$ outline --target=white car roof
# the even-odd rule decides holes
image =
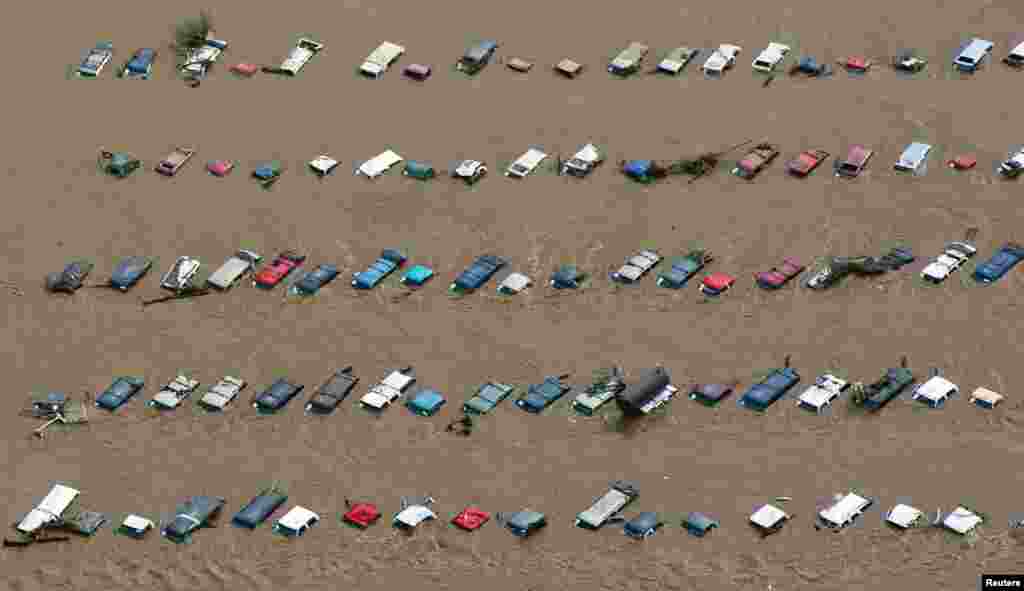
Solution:
[[[593,143],[588,143],[581,148],[573,157],[588,162],[594,162],[600,159],[601,155],[599,150]]]
[[[395,522],[406,525],[411,527],[415,527],[427,519],[436,519],[436,514],[426,506],[418,505],[413,505],[404,509],[396,515]]]
[[[736,54],[740,53],[742,50],[741,46],[730,44],[722,44],[718,46],[717,52],[727,56]]]
[[[397,44],[386,41],[380,44],[365,60],[367,62],[385,66],[405,52],[405,48]]]
[[[959,534],[964,535],[971,532],[976,526],[982,522],[981,518],[969,510],[961,506],[959,506],[943,519],[943,525],[947,528]]]
[[[524,167],[531,171],[537,167],[548,155],[544,152],[535,148],[530,148],[515,161],[510,167],[517,165],[523,166]]]
[[[154,523],[150,520],[137,515],[132,514],[125,518],[122,524],[125,527],[137,531],[145,531],[155,526]]]
[[[1024,57],[1024,42],[1021,42],[1012,49],[1009,53],[1011,55],[1021,56]]]
[[[818,409],[837,396],[840,392],[848,383],[830,374],[824,374],[817,379],[815,384],[808,387],[799,397],[798,403],[806,404]]]
[[[909,527],[924,514],[921,511],[911,506],[904,504],[898,504],[889,511],[886,517],[886,521],[892,524],[905,529]]]
[[[841,527],[847,524],[866,507],[870,504],[870,500],[853,493],[849,493],[826,509],[819,512],[819,516],[826,522],[835,526]]]
[[[499,289],[503,289],[514,293],[518,293],[532,284],[532,280],[528,277],[520,273],[515,272],[506,277],[499,285]]]
[[[27,533],[32,533],[47,523],[57,520],[81,492],[68,486],[56,484],[38,505],[33,509],[26,516],[17,526],[18,530]]]
[[[943,400],[953,393],[958,391],[958,387],[951,382],[940,376],[934,376],[916,389],[914,396],[915,398],[922,397],[934,402]]]
[[[632,497],[616,489],[610,489],[588,509],[577,516],[577,521],[591,527],[598,527],[602,525],[625,506]]]
[[[303,526],[307,525],[313,521],[319,520],[319,516],[315,513],[301,506],[295,506],[278,520],[278,524],[283,527],[294,531],[298,531]]]
[[[370,178],[375,178],[397,163],[401,162],[403,158],[392,150],[387,150],[363,163],[359,168],[359,172]]]
[[[415,381],[415,378],[399,371],[393,371],[382,380],[381,384],[399,391],[402,391]]]
[[[994,406],[1004,398],[1003,395],[985,388],[979,387],[971,394],[970,401],[981,400]]]
[[[751,522],[765,529],[771,529],[790,516],[786,513],[773,505],[767,504],[756,511],[750,518]]]
[[[320,171],[327,171],[338,165],[338,161],[327,155],[320,155],[309,162],[310,166]]]

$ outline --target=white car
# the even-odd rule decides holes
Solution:
[[[742,48],[736,45],[728,44],[721,44],[704,63],[703,68],[704,73],[708,75],[720,75],[727,69],[731,68],[735,63],[737,56],[741,53]]]
[[[788,45],[772,42],[757,57],[752,63],[752,68],[757,71],[769,73],[773,71],[778,64],[782,62],[791,49]]]
[[[395,165],[403,161],[403,158],[392,150],[387,150],[365,162],[356,170],[356,175],[363,175],[370,179],[373,179],[381,175]]]
[[[827,527],[834,529],[840,529],[849,525],[873,503],[872,499],[866,498],[851,492],[839,498],[830,506],[820,511],[818,515],[820,522]]]
[[[1016,68],[1020,68],[1024,67],[1024,41],[1015,46],[1003,60],[1005,64]]]
[[[366,59],[359,70],[362,74],[375,79],[380,77],[389,67],[392,63],[405,53],[405,47],[389,42],[385,41],[372,52]]]
[[[591,143],[589,143],[584,146],[570,159],[563,164],[561,173],[583,178],[590,173],[593,169],[603,161],[604,157],[598,147]]]
[[[520,178],[524,178],[534,171],[547,156],[546,153],[538,149],[530,148],[514,162],[508,168],[505,173],[506,176]]]
[[[172,266],[163,277],[160,284],[163,288],[176,291],[181,291],[190,287],[193,280],[201,267],[200,260],[191,257],[183,256],[178,258]]]
[[[1024,169],[1024,147],[1009,156],[1000,166],[998,170],[1001,175],[1011,178],[1017,177]]]
[[[374,410],[381,410],[388,406],[400,397],[416,380],[411,374],[409,370],[403,371],[393,371],[361,398],[360,403],[365,407]]]
[[[683,46],[671,50],[659,63],[657,67],[657,71],[672,75],[678,75],[688,63],[699,54],[700,50]]]
[[[463,179],[467,184],[473,184],[488,173],[488,169],[484,162],[475,160],[462,160],[452,172],[452,176]]]
[[[187,54],[182,67],[182,72],[196,78],[202,78],[207,74],[210,68],[228,46],[226,41],[214,39],[209,34],[204,44],[196,50],[190,50]]]
[[[301,506],[295,506],[279,519],[275,525],[275,530],[279,533],[286,536],[293,537],[302,535],[308,528],[317,523],[320,519],[319,515]]]
[[[940,283],[960,267],[977,252],[976,248],[969,244],[962,242],[954,242],[949,244],[943,253],[921,271],[921,278],[934,283]]]
[[[314,56],[324,49],[324,44],[307,38],[301,38],[294,46],[278,68],[271,70],[277,73],[281,73],[292,76],[297,75],[310,60]]]
[[[245,274],[253,270],[262,260],[262,256],[252,251],[246,250],[239,250],[215,271],[211,274],[207,280],[207,285],[222,290],[227,290],[237,283]]]
[[[819,413],[831,404],[848,386],[848,382],[830,374],[824,374],[819,376],[814,384],[806,389],[798,398],[797,405],[817,413]]]
[[[911,398],[924,402],[930,406],[935,407],[939,407],[952,395],[956,394],[959,390],[957,386],[948,380],[940,376],[934,376],[915,389]]]

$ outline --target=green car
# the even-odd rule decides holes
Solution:
[[[141,161],[127,153],[119,152],[100,151],[99,164],[102,171],[117,178],[123,178],[128,176],[141,166]]]
[[[884,376],[877,381],[865,387],[863,406],[871,410],[879,410],[903,391],[914,382],[914,376],[909,369],[902,367],[898,368],[889,368]]]

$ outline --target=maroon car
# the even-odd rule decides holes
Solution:
[[[288,250],[282,252],[275,257],[271,263],[259,271],[255,277],[254,281],[257,286],[267,289],[275,287],[295,269],[303,263],[306,257],[294,251]]]
[[[786,170],[795,176],[804,177],[810,174],[814,170],[830,156],[829,152],[822,150],[805,150],[799,154],[792,160],[786,164]]]
[[[853,145],[850,148],[846,158],[837,164],[836,171],[836,176],[851,177],[857,177],[864,169],[873,155],[874,151],[862,145]]]
[[[773,144],[765,143],[760,143],[751,149],[738,163],[733,173],[740,177],[748,180],[752,179],[778,156],[779,150]]]
[[[785,258],[781,267],[774,267],[767,271],[763,271],[755,274],[754,277],[758,285],[765,289],[777,289],[782,287],[790,280],[804,271],[806,267],[797,260],[790,258]]]

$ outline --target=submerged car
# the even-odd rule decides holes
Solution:
[[[1024,260],[1024,246],[1017,243],[1008,243],[1001,247],[991,258],[977,266],[973,275],[976,280],[983,283],[990,283],[996,281],[1002,277],[1022,260]]]
[[[737,56],[741,53],[742,48],[736,45],[728,44],[723,44],[719,46],[705,62],[703,66],[703,70],[706,75],[715,76],[720,75],[726,70],[732,67],[735,63]]]
[[[305,407],[308,412],[320,414],[330,414],[346,398],[354,387],[358,384],[359,380],[352,372],[353,368],[350,366],[337,371],[315,391],[312,397]]]
[[[594,502],[591,507],[577,515],[575,523],[577,527],[588,529],[598,529],[621,511],[639,496],[638,488],[634,483],[626,481],[616,481],[611,483],[609,490]]]
[[[903,172],[908,172],[916,174],[922,172],[925,165],[932,146],[928,144],[917,142],[913,142],[905,149],[897,161],[894,166],[895,170]]]
[[[216,497],[204,496],[193,496],[186,501],[178,509],[174,518],[164,526],[161,532],[164,536],[174,541],[181,542],[185,541],[197,530],[207,526],[211,519],[215,519],[226,503],[225,499]]]
[[[913,383],[914,377],[909,369],[901,367],[899,368],[889,368],[880,379],[868,385],[864,389],[863,406],[874,411],[878,411]]]
[[[982,65],[987,57],[991,52],[994,46],[993,42],[982,39],[974,38],[964,45],[953,61],[953,67],[962,72],[973,73]]]
[[[762,170],[772,162],[780,153],[778,149],[775,145],[768,143],[760,143],[752,148],[737,164],[733,170],[733,174],[741,178],[749,180],[753,179]]]
[[[295,294],[310,296],[316,294],[323,287],[335,279],[340,274],[340,270],[334,265],[330,264],[321,264],[293,285],[292,289]]]
[[[485,40],[476,43],[470,47],[458,61],[456,65],[457,70],[470,75],[476,74],[486,66],[495,53],[499,45],[496,41],[489,40]]]
[[[177,147],[167,156],[158,163],[155,168],[156,172],[168,176],[173,176],[192,158],[195,153],[194,149],[182,147]]]
[[[918,56],[914,51],[904,51],[894,56],[892,62],[893,68],[901,72],[912,73],[916,73],[924,70],[928,62],[925,58]]]
[[[629,258],[624,265],[610,274],[610,279],[618,283],[625,284],[631,284],[640,280],[646,273],[652,269],[662,260],[662,256],[652,250],[645,249],[640,251],[635,255]]]
[[[452,172],[452,177],[461,179],[471,186],[488,173],[487,165],[483,161],[473,160],[463,160],[456,166]]]
[[[99,162],[101,170],[106,173],[117,178],[125,178],[141,166],[141,161],[137,158],[127,153],[121,152],[100,151]]]
[[[143,48],[136,51],[128,62],[123,67],[120,73],[121,78],[134,79],[148,79],[151,74],[153,65],[156,55],[156,50],[149,48]]]
[[[483,255],[476,258],[471,265],[458,275],[450,287],[450,291],[468,293],[480,288],[490,280],[494,274],[507,265],[507,261],[494,255]]]
[[[944,252],[922,270],[921,277],[925,280],[934,283],[940,283],[975,255],[977,251],[975,247],[965,242],[953,242],[948,244]]]
[[[561,173],[570,175],[581,178],[586,176],[605,159],[600,149],[592,143],[587,143],[567,161],[562,166]]]
[[[405,53],[405,48],[397,44],[385,41],[374,50],[366,59],[360,67],[359,72],[368,77],[376,79],[380,77],[390,66],[394,62]]]
[[[1002,61],[1007,65],[1019,69],[1024,67],[1024,42],[1021,42],[1014,47]]]
[[[608,71],[613,74],[620,76],[627,76],[637,71],[649,50],[648,46],[638,42],[631,42],[628,47],[620,52],[608,65]]]
[[[308,38],[301,38],[296,43],[283,60],[279,67],[263,68],[266,73],[283,74],[290,76],[296,76],[312,58],[324,49],[324,44]]]
[[[101,393],[95,400],[95,405],[99,408],[113,412],[118,409],[144,388],[144,381],[141,377],[123,376],[115,379],[108,388]]]
[[[487,382],[479,387],[476,393],[468,400],[463,405],[463,411],[468,414],[475,414],[480,415],[487,414],[510,395],[515,390],[514,386],[507,384],[495,382]]]
[[[292,399],[304,389],[303,385],[293,383],[283,378],[279,378],[265,390],[258,395],[254,401],[253,406],[261,411],[268,412],[272,412],[280,410]]]
[[[739,405],[761,412],[765,411],[788,391],[800,381],[800,376],[794,369],[787,367],[775,369],[766,377],[749,388],[743,395],[739,401]]]
[[[175,291],[184,291],[190,287],[201,266],[201,262],[197,259],[191,257],[183,256],[178,258],[172,266],[163,277],[160,284],[162,288]]]
[[[1007,178],[1015,178],[1019,176],[1024,169],[1024,147],[1011,153],[1005,161],[1000,164],[998,171],[1001,175]]]
[[[289,275],[305,261],[306,256],[291,250],[286,250],[277,255],[270,264],[259,271],[254,278],[254,282],[256,286],[266,289],[274,288],[277,285]]]
[[[364,271],[354,274],[352,281],[352,286],[357,289],[372,289],[392,273],[407,262],[407,257],[401,252],[395,249],[384,249],[380,256],[369,268]]]
[[[247,273],[251,272],[262,260],[262,256],[252,251],[246,250],[239,250],[210,275],[207,281],[207,285],[220,290],[226,290],[231,288]]]
[[[670,261],[670,269],[659,274],[656,283],[659,287],[674,289],[679,289],[685,286],[689,279],[697,273],[713,260],[713,256],[707,251],[696,249],[684,256],[675,258]]]
[[[700,49],[691,48],[683,46],[673,49],[666,54],[657,67],[657,71],[663,73],[671,75],[677,75],[700,53]]]
[[[772,72],[785,58],[789,54],[791,48],[787,45],[775,42],[771,42],[755,59],[752,63],[752,68],[756,71],[768,73]]]
[[[829,152],[817,149],[811,149],[799,153],[794,159],[787,162],[786,169],[790,174],[800,177],[806,177],[812,172],[830,156]]]
[[[547,377],[541,384],[530,385],[526,393],[520,398],[515,401],[516,405],[528,412],[536,414],[541,412],[560,399],[572,388],[563,382],[563,377]]]
[[[123,259],[119,262],[111,276],[109,283],[111,287],[122,291],[126,291],[132,287],[143,277],[148,273],[152,266],[153,260],[148,257],[133,256]]]
[[[77,74],[82,77],[94,78],[100,75],[103,69],[113,57],[113,44],[110,42],[99,42],[95,47],[88,51],[81,61],[77,69]]]
[[[857,144],[850,147],[847,156],[844,160],[837,162],[835,174],[838,176],[852,178],[859,176],[863,171],[874,154],[874,151],[862,145]]]

